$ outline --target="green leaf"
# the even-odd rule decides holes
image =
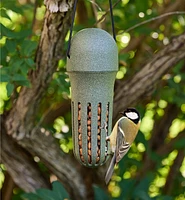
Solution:
[[[41,199],[37,194],[31,193],[25,193],[21,195],[21,198],[24,200],[41,200]]]
[[[147,191],[146,191],[142,190],[144,191],[139,191],[135,192],[134,198],[135,196],[134,200],[136,198],[140,200],[151,200],[150,196],[148,195]]]
[[[7,74],[1,74],[0,78],[0,82],[9,82],[11,79],[11,77]]]
[[[31,58],[27,58],[23,60],[25,61],[25,63],[31,68],[33,69],[35,67],[35,63],[33,59]]]
[[[7,51],[6,47],[4,45],[0,50],[0,62],[2,65],[6,63],[6,57],[8,52]]]
[[[67,197],[69,200],[69,196],[67,192],[60,182],[56,181],[55,181],[52,183],[53,191],[57,196],[58,198],[62,200],[62,199],[66,199]]]
[[[11,39],[7,39],[6,42],[5,46],[8,52],[15,52],[16,50],[16,45],[17,45],[15,41],[16,40]]]
[[[7,28],[2,24],[0,22],[0,25],[1,35],[4,36],[12,38],[14,38],[16,34],[14,34],[16,33]]]
[[[41,188],[41,189],[36,190],[36,193],[26,193],[23,195],[22,196],[23,199],[28,200],[60,200],[69,199],[69,195],[68,194],[60,182],[56,181],[52,183],[52,191],[48,189]]]
[[[12,59],[9,65],[12,71],[10,72],[13,74],[20,72],[22,67],[24,67],[23,63],[24,65],[24,60],[22,59],[17,58],[19,57],[14,57],[14,59]]]
[[[1,75],[0,78],[1,82],[8,82],[11,78],[9,71],[10,73],[10,67],[2,67],[0,70]]]
[[[57,196],[53,191],[46,189],[39,189],[36,191],[36,195],[37,193],[39,197],[43,200],[59,200]]]
[[[174,147],[178,149],[183,149],[185,145],[185,138],[183,138],[175,142]]]
[[[5,36],[9,38],[16,39],[22,39],[27,37],[31,34],[31,30],[23,30],[19,32],[15,32],[9,29],[2,24],[0,23],[1,36]]]
[[[5,0],[1,0],[1,7],[3,7],[13,11],[17,13],[18,13],[22,14],[23,12],[23,11],[22,7],[18,7],[17,5],[17,1],[15,0],[7,0],[9,1]]]
[[[150,198],[147,192],[151,182],[153,180],[154,176],[155,175],[152,175],[148,174],[147,177],[143,178],[135,188],[134,192],[133,193],[133,197],[134,199],[137,198],[141,200],[150,200]]]
[[[8,14],[7,16],[7,12],[6,9],[2,8],[0,9],[1,17],[2,17],[6,18],[10,20],[12,19],[10,18]]]
[[[171,88],[167,86],[165,87],[164,87],[161,95],[161,99],[162,99],[168,102],[173,103],[174,101],[174,97],[176,92],[174,88]]]
[[[37,46],[37,43],[33,41],[25,40],[27,41],[23,41],[23,43],[21,45],[21,54],[25,56],[30,56],[33,52],[33,50],[34,52]]]
[[[141,4],[141,1],[140,0],[136,0],[135,3],[136,11],[137,9],[138,13],[140,12],[144,12],[145,13],[148,8],[148,0],[143,0]]]
[[[7,91],[7,95],[9,98],[12,93],[14,89],[14,85],[10,83],[7,83],[6,87]]]
[[[20,74],[16,74],[12,77],[12,81],[27,81],[27,77],[24,76]]]
[[[135,183],[136,185],[136,180],[130,179],[125,179],[127,180],[123,180],[119,183],[120,187],[121,189],[122,187],[122,193],[121,191],[120,199],[130,199],[130,194],[134,191]]]
[[[22,86],[31,87],[31,84],[29,80],[24,80],[26,81],[23,80],[21,81],[16,81],[17,85]]]
[[[173,200],[174,198],[170,196],[165,196],[161,195],[161,196],[158,197],[158,196],[154,199],[158,200]]]

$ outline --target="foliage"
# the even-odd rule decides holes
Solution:
[[[36,193],[26,193],[22,195],[22,199],[27,200],[65,200],[69,199],[69,196],[64,188],[61,184],[60,182],[56,181],[55,180],[52,184],[52,190],[44,189],[39,189],[34,192]]]
[[[137,107],[142,115],[142,122],[140,130],[135,142],[128,153],[116,168],[112,180],[108,186],[108,190],[106,191],[98,185],[94,186],[95,200],[109,199],[122,200],[133,199],[146,200],[150,199],[161,200],[172,200],[170,199],[183,200],[185,197],[184,191],[185,185],[184,181],[185,173],[185,159],[183,159],[175,171],[175,175],[170,179],[171,172],[176,165],[178,157],[184,150],[185,138],[180,136],[185,131],[185,62],[181,61],[173,67],[171,71],[167,72],[158,85],[153,85],[154,89],[151,97],[138,103]],[[17,98],[22,87],[31,87],[28,71],[35,69],[35,56],[37,52],[45,9],[42,2],[39,2],[34,12],[35,1],[10,0],[12,1],[1,0],[1,11],[0,23],[1,35],[0,39],[1,53],[1,81],[0,88],[1,92],[0,97],[0,114],[5,113],[10,110]],[[121,81],[132,77],[152,56],[156,52],[169,42],[172,37],[183,33],[185,26],[185,20],[184,15],[176,15],[165,18],[159,25],[156,21],[137,28],[130,32],[123,32],[132,26],[150,18],[157,16],[162,12],[165,12],[165,8],[174,3],[176,1],[150,0],[143,0],[142,3],[138,0],[122,0],[114,9],[115,26],[117,35],[117,42],[119,50],[119,71],[116,79]],[[59,106],[63,105],[64,101],[70,99],[70,86],[68,77],[65,71],[66,60],[60,60],[56,71],[53,75],[51,83],[47,89],[41,103],[37,117],[38,122],[43,117],[43,113],[47,113],[52,114]],[[57,115],[55,119],[50,119],[48,124],[43,122],[43,127],[51,131],[58,142],[62,150],[66,153],[72,154],[71,122],[70,119],[70,109],[63,116]],[[39,189],[34,193],[22,194],[22,198],[26,200],[47,200],[69,199],[68,195],[62,185],[58,182],[53,182],[52,186],[52,190],[43,189]],[[91,7],[91,3],[88,0],[85,4],[88,14],[83,22],[79,20],[80,13],[77,13],[77,19],[74,28],[74,33],[85,27],[92,27],[95,22]],[[169,127],[164,135],[164,139],[161,139],[157,149],[153,148],[155,140],[152,136],[162,137],[156,128],[160,123],[162,127]],[[97,9],[96,13],[98,18],[102,16],[108,8],[108,3],[104,0],[97,2],[101,10]],[[108,14],[102,24],[102,27],[111,33],[110,18]],[[131,43],[139,38],[140,44],[134,48],[128,48]],[[47,176],[43,163],[38,159],[41,170]],[[167,181],[170,181],[172,188],[168,187]],[[172,116],[171,122],[168,121],[168,116]]]

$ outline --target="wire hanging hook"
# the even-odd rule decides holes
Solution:
[[[72,20],[70,30],[69,41],[68,42],[67,57],[70,58],[69,51],[70,53],[70,48],[71,44],[72,34],[74,22],[76,9],[78,0],[75,0],[74,3],[74,5],[72,13]]]
[[[69,55],[71,44],[72,34],[74,22],[76,9],[78,0],[75,0],[74,3],[74,5],[72,13],[72,20],[70,30],[69,40],[68,42],[67,57],[70,58],[70,53]],[[109,0],[110,11],[111,19],[112,31],[114,40],[116,41],[116,37],[114,25],[114,20],[113,13],[112,2],[113,1]]]
[[[114,25],[114,19],[113,15],[112,2],[113,1],[109,0],[110,12],[111,17],[112,31],[114,40],[116,41],[116,37]]]

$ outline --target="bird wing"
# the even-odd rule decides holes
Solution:
[[[128,151],[130,147],[130,144],[127,142],[126,141],[125,134],[121,127],[121,120],[118,124],[117,136],[116,145],[116,152],[115,150],[116,156],[116,163],[118,163],[124,156]]]

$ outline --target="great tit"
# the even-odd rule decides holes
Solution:
[[[119,113],[123,115],[116,123],[109,137],[108,135],[106,139],[108,141],[110,141],[110,145],[113,156],[109,166],[106,174],[105,179],[106,184],[108,184],[112,176],[114,170],[114,166],[121,160],[128,151],[136,136],[138,132],[140,125],[140,115],[138,111],[134,108],[128,108],[125,110],[126,111]]]

